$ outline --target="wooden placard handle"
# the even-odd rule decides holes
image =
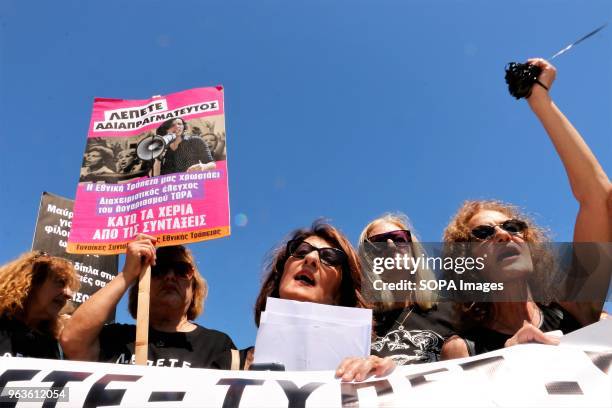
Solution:
[[[150,295],[151,265],[147,264],[143,266],[143,270],[139,276],[138,297],[136,332],[135,351],[135,363],[138,365],[147,365],[148,349],[149,317]]]

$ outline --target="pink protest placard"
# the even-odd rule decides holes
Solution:
[[[181,244],[223,237],[230,234],[223,88],[220,86],[194,89],[144,100],[96,99],[94,105],[76,196],[72,226],[66,251],[75,253],[115,254],[124,252],[128,242],[138,233],[155,236],[160,246]]]

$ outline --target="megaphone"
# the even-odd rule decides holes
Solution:
[[[145,160],[147,161],[155,159],[161,155],[165,150],[169,144],[173,142],[176,138],[176,135],[174,133],[170,133],[164,136],[156,135],[152,137],[148,137],[144,139],[139,142],[136,151],[137,155],[141,160]]]

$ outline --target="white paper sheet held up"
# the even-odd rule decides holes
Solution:
[[[268,298],[266,309],[262,314],[255,347],[255,363],[269,363],[276,362],[284,364],[287,370],[334,370],[345,357],[370,355],[371,323],[372,315],[371,310],[333,306]]]

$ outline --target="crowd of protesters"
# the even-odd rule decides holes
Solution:
[[[362,285],[374,282],[371,247],[392,255],[408,254],[417,258],[426,252],[407,218],[401,214],[386,214],[368,223],[363,229],[356,250],[338,228],[318,220],[309,227],[292,231],[278,245],[266,264],[262,285],[254,307],[256,325],[269,297],[350,307],[373,309],[372,350],[369,358],[346,357],[338,366],[336,375],[344,381],[363,380],[372,375],[385,375],[398,365],[430,362],[473,355],[528,342],[557,344],[559,339],[545,333],[557,330],[567,333],[598,320],[601,304],[553,296],[537,297],[536,278],[554,268],[545,252],[537,252],[538,245],[550,242],[546,232],[512,204],[491,200],[464,202],[443,232],[443,242],[450,244],[469,243],[470,256],[482,255],[494,260],[480,270],[467,273],[461,279],[503,283],[506,289],[501,299],[448,302],[435,290],[412,292],[401,299],[383,290],[376,299],[364,297]],[[191,252],[183,246],[156,248],[155,237],[140,234],[128,246],[122,272],[85,302],[68,318],[64,307],[78,286],[79,278],[69,261],[38,252],[29,252],[0,268],[0,356],[70,359],[130,364],[135,361],[135,325],[106,323],[122,296],[129,292],[129,311],[135,318],[139,275],[146,265],[152,266],[148,359],[152,365],[228,369],[248,369],[252,361],[253,348],[238,351],[228,334],[203,327],[193,322],[202,311],[208,290],[206,280],[199,272]],[[562,162],[579,209],[574,228],[574,243],[612,243],[612,184],[582,137],[556,106],[548,93],[555,79],[556,69],[544,59],[533,59],[528,62],[539,67],[541,72],[528,100],[529,106],[544,127]],[[89,173],[110,173],[126,169],[136,157],[132,149],[121,158],[114,169],[105,158],[110,152],[94,145],[85,156]],[[163,125],[165,131],[177,134],[173,153],[193,139],[183,137],[186,126],[182,119],[175,119]],[[197,139],[211,162],[219,158],[219,136]],[[421,264],[412,275],[415,281],[435,279],[435,272]],[[154,170],[164,175],[171,160],[167,157],[155,163]],[[499,179],[512,176],[500,170]]]

